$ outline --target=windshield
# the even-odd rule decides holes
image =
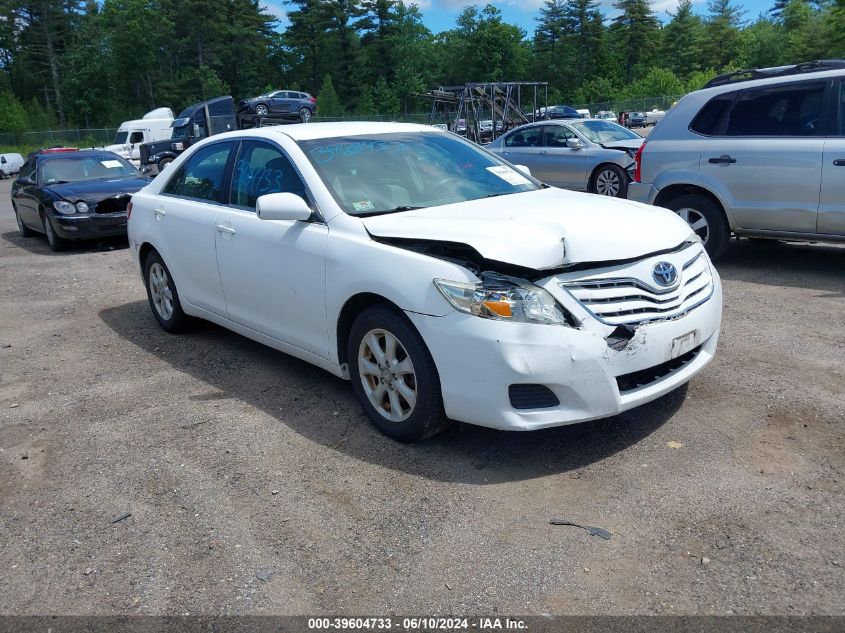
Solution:
[[[434,132],[416,132],[300,141],[300,145],[341,208],[351,215],[367,215],[437,206],[539,189],[539,185],[486,151],[453,135]]]
[[[186,124],[179,127],[174,127],[172,132],[171,139],[177,140],[189,137],[190,125]]]
[[[122,145],[126,143],[128,136],[128,131],[124,131],[122,132],[118,132],[115,138],[114,144],[118,145]]]
[[[572,122],[571,125],[582,135],[592,142],[597,143],[604,143],[617,141],[634,140],[639,140],[641,137],[637,134],[623,127],[609,121],[599,121]]]
[[[141,176],[136,168],[126,161],[114,154],[108,153],[97,154],[79,155],[72,157],[53,158],[44,161],[41,167],[41,177],[43,185],[66,183],[102,179],[118,179]]]

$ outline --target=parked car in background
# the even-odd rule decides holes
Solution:
[[[487,145],[487,149],[513,163],[527,166],[533,176],[545,183],[558,187],[616,197],[625,197],[632,174],[635,153],[644,140],[639,135],[611,121],[605,120],[589,119],[527,124],[515,129]]]
[[[617,121],[617,116],[615,112],[602,110],[597,113],[595,117],[596,119],[605,120],[610,120]]]
[[[741,71],[716,77],[701,90],[686,95],[670,110],[644,143],[637,156],[637,169],[628,193],[630,199],[671,208],[689,223],[714,258],[724,250],[731,234],[759,238],[845,242],[845,60],[829,60],[775,68]]]
[[[645,126],[653,126],[663,119],[666,113],[667,112],[658,109],[654,109],[645,113]]]
[[[646,126],[646,117],[645,112],[633,111],[628,113],[627,120],[627,126],[633,128]]]
[[[573,119],[582,118],[581,114],[571,106],[559,105],[546,108],[541,108],[539,118],[547,120],[558,119]]]
[[[592,118],[592,115],[589,109],[576,109],[576,111],[580,116],[582,118]]]
[[[272,127],[228,133],[197,143],[135,197],[129,224],[130,253],[146,287],[152,313],[162,328],[173,333],[185,328],[189,315],[212,321],[352,381],[352,387],[369,418],[384,433],[402,442],[421,440],[439,431],[449,419],[501,429],[532,430],[604,417],[647,403],[685,384],[713,359],[719,334],[722,298],[719,277],[688,225],[666,210],[546,187],[493,154],[453,134],[422,125],[349,122]]]
[[[37,233],[44,233],[52,250],[63,250],[72,240],[93,239],[126,234],[127,206],[133,194],[149,183],[149,179],[142,176],[132,164],[114,153],[100,150],[77,151],[53,152],[46,151],[35,153],[27,159],[12,187],[11,194],[13,208],[20,233],[25,238]]]
[[[18,153],[5,153],[0,155],[0,177],[7,178],[18,173],[24,162],[22,155]]]
[[[117,154],[130,161],[136,166],[140,166],[140,144],[170,139],[172,131],[172,125],[174,118],[171,108],[158,108],[147,113],[140,119],[136,120],[124,121],[119,127],[113,144],[105,146],[103,149]]]
[[[307,122],[316,115],[317,107],[317,99],[308,93],[299,91],[287,90],[277,90],[259,96],[243,100],[238,103],[238,112],[244,112],[253,113],[259,116],[285,116]]]

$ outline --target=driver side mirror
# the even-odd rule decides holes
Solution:
[[[17,179],[17,183],[21,185],[34,185],[37,183],[30,178],[25,176],[21,176]]]
[[[312,217],[312,211],[304,199],[293,193],[284,192],[267,194],[259,197],[256,202],[256,213],[260,219],[265,220],[306,221]]]
[[[566,146],[571,149],[582,149],[583,145],[579,139],[575,138],[568,138],[566,141]]]

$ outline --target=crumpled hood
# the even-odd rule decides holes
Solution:
[[[484,258],[536,270],[547,270],[578,263],[631,259],[675,247],[694,236],[689,226],[671,211],[625,200],[550,188],[542,190],[423,209],[362,218],[367,231],[375,237],[426,240],[459,243],[471,246]]]
[[[57,196],[68,201],[75,202],[82,200],[88,204],[92,204],[107,198],[123,194],[134,194],[150,182],[149,178],[139,177],[132,177],[112,180],[92,180],[61,184],[53,184],[46,187]]]
[[[619,149],[625,149],[636,150],[644,143],[644,139],[634,139],[606,142],[602,143],[602,146],[606,148]]]

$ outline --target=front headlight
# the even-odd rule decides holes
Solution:
[[[81,201],[76,203],[76,208],[79,213],[87,213],[89,212],[89,208],[87,204],[83,201]]]
[[[471,283],[434,279],[434,284],[443,295],[457,310],[480,317],[503,321],[557,325],[569,325],[566,312],[546,290],[522,280],[493,273],[482,273],[480,283]]]
[[[53,203],[55,210],[62,214],[69,215],[73,214],[77,212],[76,206],[69,202],[65,201],[57,201]]]

